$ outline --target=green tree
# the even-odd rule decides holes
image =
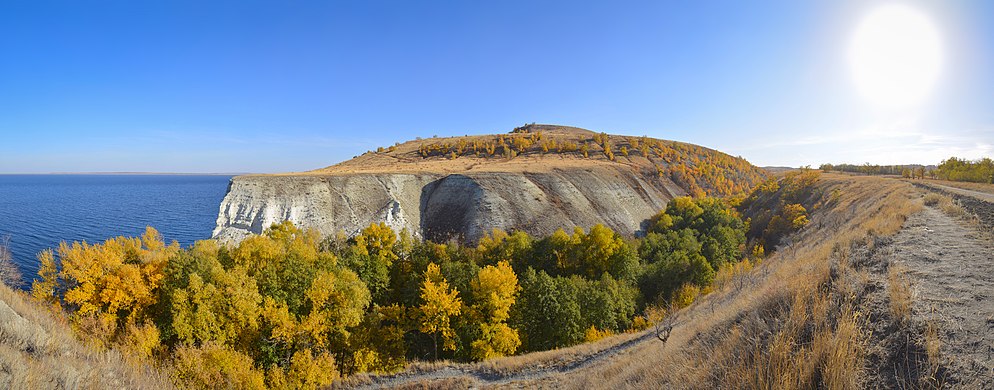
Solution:
[[[585,329],[579,303],[577,299],[577,287],[567,278],[553,278],[543,271],[536,272],[530,269],[522,274],[521,283],[522,289],[517,303],[514,307],[512,318],[515,327],[521,331],[522,342],[525,349],[531,351],[544,350],[573,345],[583,340]]]

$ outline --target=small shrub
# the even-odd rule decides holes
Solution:
[[[599,340],[614,334],[611,330],[599,330],[593,325],[585,331],[585,342],[591,342]]]
[[[701,291],[699,287],[693,284],[684,284],[674,295],[672,301],[673,306],[677,308],[684,308],[690,306],[697,298]]]
[[[926,194],[923,201],[926,206],[935,206],[942,202],[943,198],[942,196],[936,193],[929,193],[927,194]]]

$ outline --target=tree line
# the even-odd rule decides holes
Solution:
[[[473,361],[573,345],[615,333],[640,330],[650,325],[646,308],[690,305],[698,294],[707,293],[716,277],[748,267],[763,256],[763,236],[749,237],[751,229],[730,202],[721,199],[679,197],[648,221],[643,238],[626,238],[602,225],[537,238],[522,232],[492,231],[474,246],[418,240],[406,231],[396,232],[384,224],[372,224],[352,238],[341,233],[328,238],[284,221],[233,246],[206,239],[186,248],[166,243],[153,227],[139,237],[116,237],[101,243],[64,243],[39,255],[41,267],[30,294],[67,315],[74,329],[101,346],[120,349],[135,363],[168,366],[177,385],[195,387],[279,388],[324,386],[342,376],[363,372],[390,372],[402,369],[408,361],[442,359]],[[787,216],[786,229],[799,229],[806,221],[796,210],[776,212]]]
[[[972,161],[970,160],[953,157],[942,161],[937,168],[935,173],[938,178],[954,181],[961,181],[981,183],[994,183],[994,160],[987,158]]]
[[[905,178],[920,179],[927,178],[982,183],[994,183],[994,160],[987,158],[983,158],[976,160],[971,160],[954,157],[944,160],[937,166],[926,166],[913,164],[909,165],[872,165],[868,163],[862,165],[844,164],[822,164],[819,168],[823,171],[833,171],[857,173],[872,175],[899,175]]]

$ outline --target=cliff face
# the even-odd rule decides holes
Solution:
[[[327,236],[342,230],[352,236],[373,222],[385,222],[397,231],[404,229],[418,237],[441,241],[455,238],[473,243],[491,229],[520,230],[544,237],[557,229],[588,228],[599,223],[628,236],[639,232],[642,223],[674,197],[689,194],[722,196],[745,193],[764,178],[765,172],[740,158],[691,144],[649,138],[611,135],[563,126],[529,125],[507,134],[420,139],[376,150],[329,167],[302,173],[234,177],[221,205],[214,236],[225,241],[236,241],[286,219],[304,228],[315,228]]]
[[[228,241],[237,241],[253,233],[258,234],[274,223],[288,220],[301,227],[315,228],[327,235],[343,230],[351,236],[372,222],[385,222],[397,231],[406,228],[413,233],[419,233],[421,198],[425,187],[439,179],[437,175],[391,174],[370,174],[364,175],[330,176],[242,176],[232,179],[228,192],[222,202],[213,237]]]
[[[228,193],[222,202],[214,236],[222,240],[237,241],[252,233],[260,233],[273,223],[288,220],[302,227],[315,228],[327,235],[341,230],[352,236],[373,222],[385,222],[397,231],[406,229],[416,236],[441,241],[451,238],[474,242],[494,228],[505,230],[519,229],[534,235],[548,235],[560,228],[589,227],[600,222],[623,234],[633,234],[641,228],[641,223],[666,205],[671,198],[686,194],[681,188],[622,166],[599,166],[587,168],[558,169],[542,172],[485,172],[453,174],[412,174],[400,173],[284,176],[245,176],[233,178]]]

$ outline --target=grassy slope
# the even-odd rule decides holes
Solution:
[[[167,377],[153,367],[133,368],[121,354],[85,345],[75,337],[67,322],[47,311],[23,293],[0,284],[0,388],[12,389],[31,388],[128,388],[167,389],[172,387]]]
[[[817,185],[822,195],[812,213],[812,222],[752,272],[743,273],[716,285],[715,292],[666,320],[676,325],[665,344],[651,336],[596,363],[577,370],[549,370],[552,374],[537,376],[523,375],[536,367],[573,365],[611,346],[624,343],[640,335],[619,335],[593,344],[500,359],[471,365],[448,364],[412,367],[410,371],[429,372],[443,368],[458,374],[433,379],[432,375],[411,375],[409,380],[392,384],[457,388],[479,383],[481,378],[520,376],[523,380],[509,385],[566,388],[641,388],[647,385],[682,388],[801,388],[817,386],[832,388],[860,388],[872,379],[864,360],[881,341],[871,339],[871,311],[878,322],[889,315],[872,306],[868,285],[888,279],[888,274],[863,265],[879,239],[898,232],[907,217],[923,207],[912,185],[895,180],[825,174]],[[354,378],[350,385],[372,382],[371,378]],[[902,302],[889,302],[885,296],[883,305],[900,306]],[[888,287],[898,296],[901,286]],[[482,384],[510,384],[500,381],[486,381]],[[835,188],[840,196],[831,200]]]

